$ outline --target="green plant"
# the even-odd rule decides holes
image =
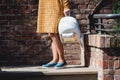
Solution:
[[[113,5],[113,10],[112,10],[114,14],[120,14],[120,0],[116,0],[114,4]],[[115,20],[117,24],[113,26],[113,29],[116,30],[118,35],[120,35],[120,18],[116,19]]]

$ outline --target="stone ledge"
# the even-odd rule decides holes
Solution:
[[[2,68],[2,72],[15,73],[24,73],[25,75],[25,73],[29,74],[27,73],[31,74],[36,75],[34,74],[41,75],[69,75],[84,74],[97,74],[97,70],[93,68],[83,67],[82,67],[78,65],[69,65],[63,69],[55,69],[51,68],[47,69],[42,69],[41,66],[29,67],[21,67],[13,68],[15,67],[11,68]]]
[[[101,48],[113,48],[120,47],[120,42],[119,44],[120,40],[120,39],[117,39],[113,37],[115,36],[108,35],[104,35],[94,34],[90,34],[92,35],[88,35],[88,45],[91,46]]]

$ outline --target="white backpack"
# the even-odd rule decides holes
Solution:
[[[68,16],[61,18],[61,19],[58,26],[58,30],[60,37],[61,41],[64,42],[65,40],[63,39],[68,38],[72,38],[72,37],[76,39],[79,39],[80,39],[81,35],[81,34],[78,22],[77,21],[75,18],[70,16]],[[78,38],[76,38],[76,37],[77,37]]]

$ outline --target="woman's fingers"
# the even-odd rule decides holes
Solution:
[[[65,10],[64,13],[65,16],[70,16],[70,10]]]

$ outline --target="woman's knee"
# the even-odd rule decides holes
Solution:
[[[51,38],[57,38],[59,36],[56,34],[51,33],[49,34]]]
[[[57,34],[50,34],[50,36],[52,40],[53,42],[53,40],[60,41],[59,35]]]

